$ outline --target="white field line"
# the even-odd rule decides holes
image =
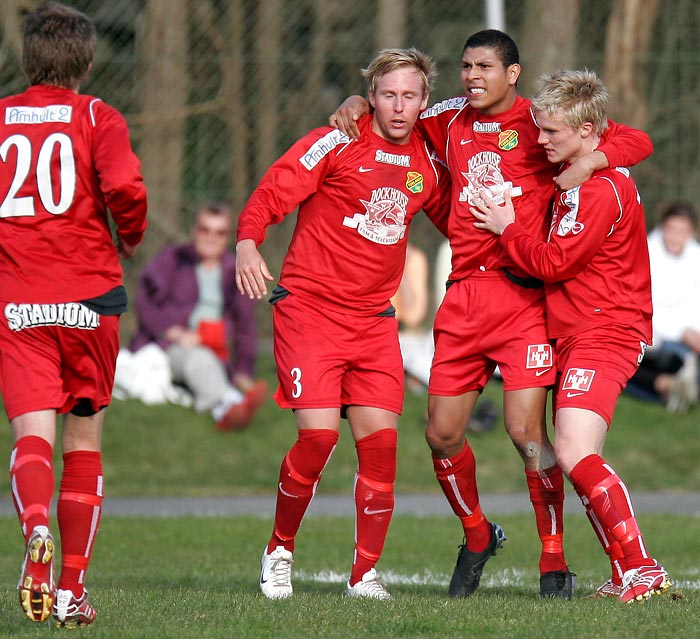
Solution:
[[[450,580],[450,575],[428,571],[420,573],[407,574],[390,570],[386,571],[378,570],[379,578],[388,585],[444,586],[446,589]],[[533,584],[538,585],[538,578],[534,573],[512,569],[506,569],[482,576],[481,584],[485,587],[494,588],[509,586],[528,587]],[[294,570],[293,580],[345,585],[349,574],[329,570],[312,573],[301,570]],[[682,577],[671,575],[674,590],[700,590],[700,579],[691,578],[699,573],[699,569],[689,569]],[[603,575],[596,581],[594,577],[589,576],[584,579],[577,577],[576,584],[578,592],[590,591],[592,593],[605,580]]]

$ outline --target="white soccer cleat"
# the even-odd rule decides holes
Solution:
[[[652,566],[644,566],[626,571],[623,576],[622,591],[620,595],[620,600],[625,603],[631,603],[635,601],[642,601],[649,598],[653,595],[661,594],[672,586],[672,583],[667,572],[656,560]]]
[[[366,598],[380,600],[391,600],[392,596],[386,589],[383,583],[378,579],[376,571],[373,567],[363,575],[362,579],[353,586],[348,582],[346,588],[346,596],[354,598]]]
[[[96,617],[96,612],[89,602],[87,591],[84,591],[80,598],[76,598],[71,590],[58,589],[56,593],[56,598],[53,607],[53,614],[57,627],[63,627],[74,628],[78,626],[88,625],[94,622]]]
[[[622,585],[615,584],[611,578],[595,590],[597,591],[588,597],[593,598],[606,598],[608,597],[619,598],[622,593],[623,589]]]
[[[291,578],[291,570],[293,562],[293,554],[282,546],[278,546],[268,555],[266,546],[262,556],[261,565],[260,586],[261,590],[265,596],[271,599],[278,599],[291,597],[293,593]]]

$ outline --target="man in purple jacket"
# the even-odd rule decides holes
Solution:
[[[135,351],[149,343],[156,342],[167,354],[174,382],[184,385],[193,394],[195,410],[211,412],[220,430],[232,430],[246,427],[267,395],[267,386],[264,381],[254,381],[253,372],[257,349],[256,302],[237,293],[235,281],[235,257],[227,248],[232,232],[232,216],[228,207],[221,204],[206,204],[198,209],[190,243],[166,247],[146,267],[140,276],[135,306],[138,323],[137,331],[131,343],[131,350]]]

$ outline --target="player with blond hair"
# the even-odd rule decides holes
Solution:
[[[398,420],[404,400],[404,377],[397,322],[390,301],[399,286],[405,261],[409,227],[414,216],[423,208],[444,234],[449,206],[449,173],[432,158],[432,151],[412,129],[427,101],[434,71],[431,59],[414,49],[381,50],[364,72],[375,113],[358,122],[364,136],[357,142],[328,126],[313,130],[290,148],[267,172],[241,212],[237,233],[237,279],[240,292],[259,299],[266,293],[266,282],[274,279],[257,248],[263,242],[267,227],[299,208],[296,225],[278,283],[273,292],[274,348],[279,386],[274,396],[280,407],[293,409],[298,431],[297,440],[281,462],[273,532],[263,552],[260,586],[267,598],[292,597],[291,569],[297,531],[337,442],[342,417],[347,417],[359,457],[354,487],[356,509],[355,548],[346,596],[384,600],[392,598],[376,572],[394,508]]]
[[[544,281],[548,334],[555,341],[557,377],[553,401],[556,459],[580,497],[594,530],[611,562],[613,577],[597,590],[597,596],[614,596],[627,603],[645,599],[672,587],[666,570],[649,554],[633,510],[628,488],[601,455],[618,397],[640,364],[652,335],[651,281],[643,206],[635,183],[626,167],[613,167],[596,171],[583,185],[555,193],[547,242],[533,236],[519,220],[508,192],[501,207],[483,189],[471,210],[478,219],[474,226],[495,233],[500,245],[522,270]],[[552,164],[564,168],[596,149],[607,126],[608,91],[596,74],[589,70],[561,71],[543,76],[541,87],[532,101],[533,112],[540,130],[538,141]]]

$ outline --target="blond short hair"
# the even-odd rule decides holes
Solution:
[[[404,49],[393,48],[381,50],[365,69],[361,71],[362,75],[367,81],[368,92],[375,93],[377,80],[390,72],[406,67],[415,67],[423,86],[423,95],[429,93],[432,88],[437,73],[435,65],[430,57],[414,48]]]
[[[607,128],[608,96],[607,88],[594,72],[587,69],[580,70],[561,70],[551,73],[544,74],[540,77],[538,91],[532,99],[532,107],[534,111],[545,111],[551,116],[559,114],[566,125],[574,130],[587,122],[592,123],[594,132],[599,135]]]

